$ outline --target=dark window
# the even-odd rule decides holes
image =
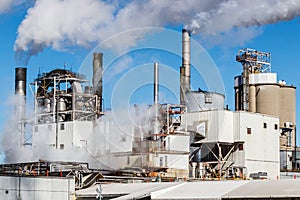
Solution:
[[[267,128],[267,123],[263,123],[263,128]]]
[[[239,144],[238,149],[239,147],[239,151],[243,151],[243,144]]]
[[[64,150],[62,149],[64,149],[64,144],[60,144],[60,149]]]
[[[5,194],[8,194],[10,192],[7,190],[6,189]]]
[[[274,129],[277,130],[278,130],[278,124],[274,124]]]
[[[60,130],[64,130],[64,124],[60,124]]]
[[[211,104],[212,102],[212,98],[211,94],[205,94],[205,103],[207,104]]]
[[[247,134],[251,134],[251,128],[247,128]]]

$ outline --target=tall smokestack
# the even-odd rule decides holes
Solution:
[[[99,110],[101,113],[102,109],[102,82],[103,64],[103,53],[94,53],[93,56],[93,83],[94,93],[98,95],[100,98],[100,106]]]
[[[154,122],[154,134],[159,134],[160,130],[159,113],[159,108],[158,101],[159,95],[158,97],[159,87],[159,65],[156,61],[154,64],[154,107],[155,111]]]
[[[159,67],[157,62],[155,62],[154,65],[154,104],[158,104],[158,100],[159,84]]]
[[[20,147],[22,147],[24,143],[25,139],[25,126],[26,106],[26,85],[27,69],[25,68],[16,68],[15,71],[15,94],[16,98],[15,111],[15,115],[18,121],[18,127],[16,131],[19,132],[20,136]]]
[[[185,93],[189,91],[190,91],[190,48],[190,31],[186,29],[183,29],[182,32],[182,65],[180,68],[180,103],[183,105],[185,105]]]
[[[17,99],[16,110],[16,116],[20,119],[18,120],[23,120],[25,119],[26,105],[26,83],[27,69],[25,68],[21,68],[21,67],[15,69],[15,94]]]

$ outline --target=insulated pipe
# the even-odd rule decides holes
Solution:
[[[25,118],[26,100],[26,83],[27,69],[25,68],[21,68],[21,67],[15,69],[15,94],[17,99],[16,110],[16,116],[20,119],[18,120],[22,120]]]
[[[94,53],[93,56],[93,82],[94,94],[97,94],[100,98],[100,113],[102,110],[102,82],[103,64],[103,53]]]

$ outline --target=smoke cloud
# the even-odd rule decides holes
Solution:
[[[3,14],[9,11],[10,11],[11,8],[24,3],[26,1],[24,0],[4,0],[0,1],[0,14]]]
[[[14,48],[18,55],[22,56],[15,56],[26,65],[30,57],[37,54],[47,47],[50,47],[56,50],[66,50],[74,46],[78,46],[87,47],[94,43],[102,41],[110,36],[126,30],[138,28],[151,27],[163,27],[167,25],[171,25],[185,24],[187,28],[192,29],[196,32],[207,37],[229,32],[236,28],[245,27],[261,26],[266,24],[275,23],[279,21],[292,19],[300,14],[300,1],[296,0],[288,0],[284,1],[276,0],[254,0],[250,1],[236,0],[208,0],[204,1],[192,0],[187,1],[175,0],[170,0],[158,1],[154,0],[128,1],[111,1],[89,0],[84,1],[78,0],[37,0],[34,6],[27,11],[27,15],[18,28],[18,34]],[[133,33],[126,36],[122,41],[118,41],[110,44],[109,48],[117,50],[127,48],[135,45],[138,40],[144,37],[147,32],[140,31],[138,34]],[[252,37],[248,35],[245,39],[251,38],[256,35],[254,33]]]

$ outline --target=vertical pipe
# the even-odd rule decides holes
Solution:
[[[94,53],[93,56],[93,82],[94,94],[98,95],[100,98],[99,104],[100,102],[99,110],[101,113],[102,109],[102,82],[103,64],[103,53]]]
[[[158,104],[158,99],[159,85],[158,86],[159,79],[158,81],[159,77],[159,72],[158,67],[159,67],[157,62],[155,62],[154,65],[154,104]]]
[[[256,89],[255,85],[250,85],[249,90],[249,112],[254,112],[255,114],[256,110]]]
[[[158,99],[159,85],[159,65],[156,61],[154,64],[154,107],[155,111],[154,120],[154,134],[159,134],[160,130],[159,115]]]
[[[190,48],[190,31],[186,29],[182,29],[182,65],[180,69],[180,81],[181,79],[180,88],[180,103],[184,105],[185,105],[185,93],[189,91],[190,91]]]
[[[15,92],[16,100],[15,111],[15,115],[18,121],[18,128],[20,136],[20,146],[22,147],[24,143],[25,139],[25,125],[26,105],[26,83],[27,69],[25,68],[16,68],[15,71]]]
[[[26,109],[25,111],[26,105],[26,83],[27,69],[25,68],[16,68],[15,71],[15,93],[17,100],[16,111],[16,115],[19,119],[20,120],[24,120]]]

